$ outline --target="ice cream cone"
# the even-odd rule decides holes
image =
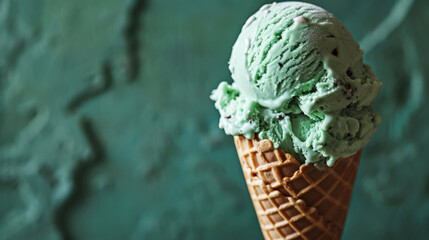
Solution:
[[[340,239],[345,221],[361,154],[361,150],[351,157],[338,159],[333,167],[327,167],[323,170],[319,170],[312,164],[301,164],[291,155],[279,148],[275,149],[270,140],[247,139],[242,136],[234,136],[235,143],[249,191],[256,211],[263,234],[266,240],[277,239],[312,239]]]

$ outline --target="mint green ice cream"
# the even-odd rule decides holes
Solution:
[[[379,115],[372,109],[371,105],[378,94],[382,84],[374,74],[368,65],[363,64],[362,57],[363,52],[350,34],[340,21],[323,9],[313,5],[299,2],[285,2],[265,5],[246,21],[232,51],[229,66],[234,82],[230,85],[223,81],[213,92],[211,97],[221,115],[219,125],[228,135],[243,135],[248,138],[253,138],[256,134],[261,139],[270,139],[276,148],[280,147],[294,156],[299,162],[333,165],[336,159],[351,156],[364,147],[375,132],[381,120]]]

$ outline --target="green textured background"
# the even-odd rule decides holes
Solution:
[[[245,20],[267,1],[119,0],[0,0],[0,239],[84,239],[262,239],[260,231],[231,138],[218,129],[218,114],[208,96],[220,81],[231,81],[227,66],[231,48]],[[424,0],[344,1],[321,1],[310,1],[323,7],[338,17],[347,27],[365,51],[364,58],[384,84],[374,108],[382,114],[383,122],[378,131],[364,151],[343,239],[422,239],[429,236],[429,108],[423,106],[428,100],[429,54],[428,50],[429,2]]]

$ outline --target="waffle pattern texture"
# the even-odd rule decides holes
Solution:
[[[334,166],[320,170],[312,164],[301,164],[291,155],[278,148],[274,148],[271,140],[248,139],[243,136],[234,136],[235,143],[249,191],[256,211],[263,234],[266,240],[283,239],[291,239],[295,240],[302,239],[310,240],[317,239],[340,239],[345,221],[361,154],[361,150],[351,157],[337,160]]]

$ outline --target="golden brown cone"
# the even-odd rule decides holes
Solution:
[[[340,239],[345,221],[361,154],[361,150],[351,157],[337,160],[333,167],[326,167],[321,171],[312,164],[301,164],[291,155],[279,148],[275,149],[270,140],[247,139],[242,136],[234,136],[235,143],[249,191],[256,211],[263,234],[266,240],[277,239],[291,239],[295,240],[302,239],[310,240],[317,239]]]

